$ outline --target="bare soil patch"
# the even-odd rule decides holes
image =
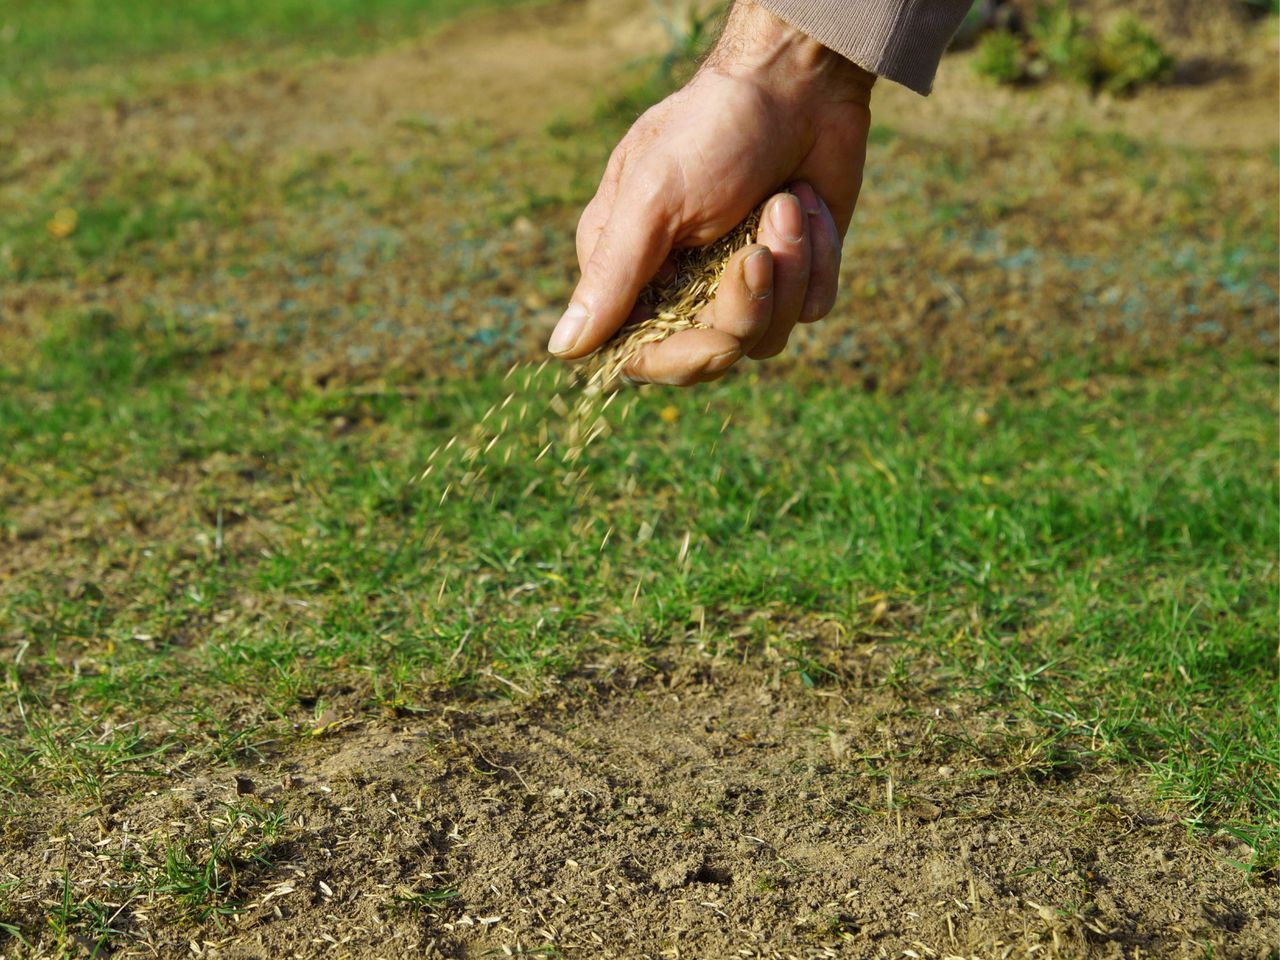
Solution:
[[[433,711],[372,720],[356,701],[299,727],[297,740],[216,768],[179,761],[166,781],[115,780],[99,802],[71,796],[30,803],[0,824],[0,920],[43,931],[54,904],[94,902],[127,944],[115,956],[197,956],[948,957],[1273,957],[1280,938],[1280,887],[1275,876],[1245,877],[1249,849],[1224,832],[1188,833],[1183,810],[1162,807],[1141,774],[1091,762],[1088,729],[1070,743],[1039,743],[996,705],[947,694],[918,660],[904,673],[887,649],[816,623],[785,628],[824,661],[811,688],[786,654],[678,643],[647,660],[595,664],[538,697],[508,685],[515,704],[442,690]],[[42,277],[1,292],[10,343],[33,340],[56,311],[103,305],[130,319],[147,311],[187,318],[221,345],[229,368],[258,357],[263,378],[296,367],[318,382],[426,373],[485,367],[505,346],[516,357],[537,355],[572,276],[570,209],[554,190],[544,221],[462,223],[461,210],[510,200],[472,193],[467,164],[506,163],[514,185],[525,157],[503,145],[538,138],[556,111],[585,114],[612,70],[664,42],[647,3],[593,0],[468,19],[421,42],[366,58],[242,76],[61,115],[14,135],[13,196],[75,159],[101,170],[151,170],[149,158],[200,154],[191,179],[219,185],[265,179],[285,186],[246,214],[245,241],[193,222],[153,249],[177,264],[147,277]],[[1079,329],[1078,343],[1131,343],[1119,321],[1169,314],[1154,340],[1202,322],[1169,306],[1187,302],[1230,328],[1196,334],[1209,344],[1233,335],[1274,347],[1274,319],[1224,266],[1203,290],[1187,267],[1155,293],[1096,282],[1103,326],[1079,310],[1084,255],[1127,248],[1134,236],[1157,235],[1169,204],[1196,205],[1169,186],[1197,180],[1179,166],[1149,186],[1100,180],[1085,149],[1044,159],[1006,209],[985,212],[921,174],[920,191],[953,203],[956,225],[987,220],[1009,230],[978,250],[935,229],[945,254],[918,260],[902,226],[882,215],[845,273],[857,324],[827,324],[807,342],[808,357],[838,357],[867,388],[907,383],[927,355],[959,377],[998,384],[991,367],[1034,366],[1047,328]],[[963,56],[949,59],[930,101],[881,83],[875,108],[906,136],[875,148],[885,169],[920,163],[919,139],[973,144],[959,182],[999,185],[1042,155],[1033,136],[1068,120],[1204,149],[1217,180],[1207,187],[1221,210],[1248,210],[1273,168],[1276,68],[1273,32],[1233,36],[1241,68],[1127,101],[1099,101],[1063,87],[1032,95],[994,90],[971,76]],[[46,558],[58,523],[83,538],[135,522],[98,504],[55,503],[18,514],[3,576]],[[216,896],[175,882],[168,858],[176,850],[197,868],[220,863]],[[907,203],[915,187],[884,176],[885,195],[869,189],[864,214]],[[327,178],[331,166],[353,183],[351,204]],[[234,723],[239,693],[216,705]],[[440,162],[441,171],[409,166],[417,156]],[[387,184],[404,166],[411,189]],[[375,174],[350,158],[369,153]]]
[[[863,956],[1268,957],[1280,938],[1280,890],[1272,877],[1249,884],[1230,860],[1240,852],[1226,835],[1194,842],[1132,772],[1059,764],[1030,744],[1018,763],[989,760],[983,744],[1016,736],[997,708],[938,694],[919,663],[905,684],[885,686],[891,655],[872,641],[848,643],[829,626],[810,624],[789,630],[827,635],[825,663],[840,680],[806,687],[785,658],[689,645],[646,664],[601,665],[532,702],[487,708],[459,705],[443,694],[436,716],[382,723],[347,723],[337,714],[324,718],[302,748],[252,767],[207,769],[85,817],[66,810],[50,817],[46,843],[6,844],[3,872],[24,878],[27,898],[55,899],[65,868],[78,895],[96,893],[138,941],[137,955],[248,957],[354,956],[807,957]],[[282,814],[287,824],[258,860],[241,863],[234,891],[243,908],[220,922],[181,927],[179,902],[162,895],[143,902],[122,897],[126,862],[146,863],[163,843],[186,842],[198,859],[208,824],[231,804],[247,802]]]

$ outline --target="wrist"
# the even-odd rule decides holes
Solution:
[[[762,82],[772,91],[789,99],[811,99],[815,96],[830,100],[868,105],[875,76],[831,50],[752,0],[737,0],[731,9],[720,37],[705,61],[703,69],[732,76],[746,76]]]

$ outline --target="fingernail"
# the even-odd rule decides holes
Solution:
[[[821,200],[811,186],[806,183],[799,183],[792,186],[792,192],[797,198],[808,215],[813,216],[819,215]]]
[[[740,349],[734,349],[714,356],[707,362],[703,369],[705,373],[717,373],[733,364],[742,355]]]
[[[789,193],[781,196],[774,202],[770,213],[772,225],[782,238],[791,243],[799,243],[803,237],[804,223],[804,212],[797,198]]]
[[[570,352],[577,342],[590,317],[589,313],[586,308],[577,303],[571,303],[556,325],[548,344],[548,349],[551,353],[559,355]]]
[[[763,249],[750,254],[744,262],[743,269],[745,282],[752,299],[758,300],[767,298],[772,293],[773,283],[772,259],[767,250]]]

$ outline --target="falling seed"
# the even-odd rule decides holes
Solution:
[[[571,467],[562,478],[565,489],[571,489],[575,504],[586,505],[595,490],[586,480],[589,471],[580,464],[588,447],[611,434],[635,412],[641,395],[632,390],[615,422],[605,415],[621,391],[612,389],[641,352],[681,331],[705,326],[697,317],[714,296],[730,257],[756,238],[760,213],[758,208],[732,232],[706,246],[677,252],[673,274],[652,282],[641,293],[640,302],[648,308],[643,319],[625,325],[583,364],[575,368],[557,364],[548,380],[540,380],[552,359],[546,356],[537,366],[516,361],[505,372],[503,383],[517,379],[522,388],[508,392],[502,401],[489,407],[477,423],[432,450],[419,480],[424,480],[434,472],[442,481],[457,472],[462,475],[446,483],[439,502],[442,506],[459,482],[466,497],[474,502],[497,501],[497,491],[484,490],[480,483],[488,468],[485,460],[515,423],[524,424],[532,403],[521,396],[518,413],[502,417],[500,427],[489,426],[495,414],[512,406],[521,390],[527,391],[536,383],[550,394],[546,407],[560,419],[554,425],[549,416],[535,417],[534,437],[516,435],[502,449],[502,464],[510,463],[513,453],[539,448],[533,463],[539,462],[558,444],[565,450],[559,461]],[[663,421],[674,424],[680,417],[679,408],[669,404],[658,412]],[[692,533],[686,533],[679,552],[680,563],[688,565]],[[653,536],[653,525],[644,523],[636,540],[642,544]],[[440,457],[460,444],[464,450],[448,465]],[[600,544],[602,550],[611,535],[611,527]],[[632,475],[628,487],[633,495],[636,488]],[[720,432],[728,429],[730,418],[726,417]]]

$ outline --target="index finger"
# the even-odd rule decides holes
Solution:
[[[585,356],[603,344],[626,320],[642,289],[655,274],[671,250],[676,218],[674,211],[670,209],[672,191],[647,183],[633,183],[620,186],[607,222],[594,246],[569,305],[552,335],[547,349],[568,360]]]

